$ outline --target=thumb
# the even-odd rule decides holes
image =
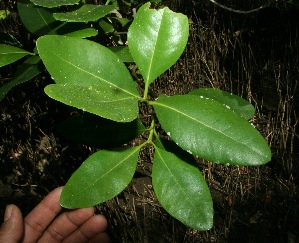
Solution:
[[[6,208],[4,217],[4,221],[1,226],[0,229],[0,242],[7,242],[16,243],[20,241],[23,235],[24,230],[22,214],[20,210],[17,206],[10,204],[12,205],[7,205]]]

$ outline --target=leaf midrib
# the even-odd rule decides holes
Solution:
[[[140,150],[141,146],[137,146],[136,149],[135,149],[127,156],[113,167],[104,174],[103,174],[99,177],[92,183],[91,183],[86,187],[79,191],[77,192],[80,193],[86,190],[95,184],[100,180],[101,180],[107,176],[110,175],[108,174],[114,171],[117,167],[121,166],[121,164],[125,163],[127,160]],[[136,162],[137,164],[137,161]]]
[[[186,192],[185,191],[187,190],[184,190],[179,182],[174,175],[170,169],[167,165],[165,161],[158,150],[156,148],[156,152],[160,155],[159,156],[164,165],[171,175],[179,187],[180,189],[188,200],[191,204],[193,208],[197,208],[196,207],[195,203],[194,205],[192,201]]]
[[[204,123],[189,115],[179,110],[167,105],[160,103],[156,101],[150,103],[152,104],[159,105],[174,111],[190,119],[191,120],[195,121],[197,123],[201,124],[201,125],[206,127],[217,132],[231,140],[235,142],[243,145],[249,149],[250,150],[266,158],[266,156],[261,153],[260,150],[257,150],[250,147],[246,144],[235,139],[234,138],[227,135],[219,130],[216,129]]]
[[[153,63],[154,55],[155,57],[155,52],[159,36],[159,34],[161,27],[164,15],[165,10],[161,10],[156,13],[158,13],[162,12],[161,17],[162,15],[159,27],[157,31],[155,32],[157,32],[157,36],[155,40],[154,46],[150,60],[148,69],[147,74],[147,76],[145,80],[146,86],[148,86],[150,82],[149,78],[150,76]]]
[[[83,69],[78,66],[77,66],[65,59],[55,53],[54,51],[50,50],[49,50],[53,55],[70,65],[85,73],[90,75],[91,76],[104,82],[112,86],[117,88],[125,93],[126,93],[138,99],[140,99],[140,97],[132,93],[109,81],[99,77],[92,73],[87,71],[88,70]]]

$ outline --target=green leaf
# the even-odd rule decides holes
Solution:
[[[193,91],[188,94],[194,95],[203,96],[201,97],[212,99],[218,102],[228,109],[230,109],[241,116],[247,120],[251,118],[252,118],[255,113],[255,109],[254,106],[244,99],[238,96],[228,92],[219,90],[220,89],[208,88],[201,88]]]
[[[48,95],[64,103],[87,111],[115,121],[126,122],[134,120],[138,114],[138,101],[140,97],[135,84],[127,68],[115,54],[107,48],[92,41],[63,36],[43,36],[37,40],[37,45],[38,51],[47,69],[55,81],[59,85],[50,85],[45,90]]]
[[[159,201],[165,210],[171,215],[183,223],[187,226],[197,230],[207,230],[211,228],[213,224],[213,204],[209,189],[203,176],[197,168],[183,161],[171,153],[165,151],[156,147],[155,148],[154,160],[153,164],[152,179],[153,187]]]
[[[88,146],[111,147],[121,146],[125,143],[130,141],[138,136],[142,133],[146,131],[146,129],[140,121],[139,119],[135,119],[134,121],[126,123],[117,123],[110,120],[104,119],[98,116],[93,115],[89,113],[84,113],[81,115],[73,116],[59,124],[58,129],[59,132],[68,139],[76,143],[80,143],[84,144]]]
[[[100,85],[95,84],[87,86],[83,85],[70,83],[64,84],[52,84],[48,85],[45,89],[45,93],[50,97],[65,104],[81,109],[102,117],[108,119],[118,122],[129,122],[137,118],[138,114],[138,102],[136,98],[132,96],[127,94],[116,88],[115,89],[111,88],[103,87]]]
[[[114,8],[115,10],[114,6],[110,5],[98,5],[86,4],[76,10],[71,12],[61,13],[54,13],[54,18],[61,21],[72,22],[84,22],[95,21],[105,16],[111,12]]]
[[[0,21],[1,21],[7,18],[10,13],[10,11],[5,9],[6,10],[0,10]]]
[[[103,32],[104,34],[105,32],[105,34],[114,32],[114,30],[115,30],[113,25],[105,19],[101,19],[99,22],[99,25]]]
[[[2,100],[11,88],[17,85],[27,81],[31,79],[36,76],[44,70],[44,68],[40,59],[39,56],[33,56],[29,58],[28,58],[24,63],[20,65],[13,77],[11,81],[0,87],[0,100]]]
[[[69,34],[64,34],[67,36],[79,38],[86,38],[95,36],[99,33],[98,32],[96,29],[92,28],[85,28],[87,29],[83,29],[68,33]]]
[[[110,19],[116,20],[118,22],[123,26],[121,27],[124,27],[130,23],[132,21],[126,18],[111,17]]]
[[[117,55],[122,62],[134,62],[134,61],[130,52],[129,48],[125,46],[111,46],[113,47],[108,47],[109,49]]]
[[[149,9],[151,3],[146,3],[138,11],[133,22],[130,27],[128,33],[128,44],[133,58],[138,66],[147,86],[157,78],[161,74],[172,66],[178,59],[182,53],[187,43],[189,29],[187,16],[182,14],[173,12],[167,8],[159,9],[160,10]]]
[[[230,110],[225,108],[219,103],[211,99],[206,99],[199,96],[191,95],[179,95],[170,97],[160,96],[158,100],[150,103],[154,106],[158,118],[163,128],[176,143],[185,150],[194,155],[199,156],[210,161],[221,163],[226,163],[236,165],[259,165],[268,163],[271,157],[271,152],[265,140],[257,130],[246,120]]]
[[[63,189],[60,199],[60,202],[63,207],[70,208],[83,208],[90,207],[108,200],[112,198],[118,194],[129,184],[133,177],[137,164],[138,157],[141,146],[133,147],[121,150],[116,150],[112,151],[104,150],[95,153],[85,160],[79,168],[71,177]]]
[[[17,47],[12,46],[4,44],[0,44],[0,67],[7,65],[16,61],[27,55],[33,55],[33,53],[31,53]]]
[[[48,0],[31,0],[31,2],[32,2],[36,5],[44,7],[49,8],[57,7],[65,5],[74,5],[79,3],[81,1],[79,0]]]
[[[56,27],[59,23],[59,22],[54,19],[53,14],[54,10],[47,9],[40,7],[36,6],[31,2],[28,0],[18,0],[17,3],[18,12],[21,18],[22,22],[28,31],[38,36],[41,36],[46,34]],[[53,2],[51,1],[46,1],[49,2]]]

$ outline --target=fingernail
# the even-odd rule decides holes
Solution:
[[[13,209],[12,205],[7,205],[5,211],[4,218],[4,222],[8,221],[10,219],[12,212],[12,207]]]

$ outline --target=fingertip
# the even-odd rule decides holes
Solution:
[[[4,221],[0,229],[0,242],[16,242],[20,241],[23,235],[24,231],[23,221],[22,214],[19,208],[15,205],[11,204],[12,205],[7,205],[5,212]]]
[[[5,210],[4,221],[2,222],[4,222],[8,221],[11,217],[13,208],[14,208],[14,205],[10,204],[11,205],[7,205]]]
[[[94,216],[96,219],[97,223],[100,227],[102,231],[105,231],[107,229],[108,225],[108,224],[107,220],[105,216],[101,214],[96,215]]]

